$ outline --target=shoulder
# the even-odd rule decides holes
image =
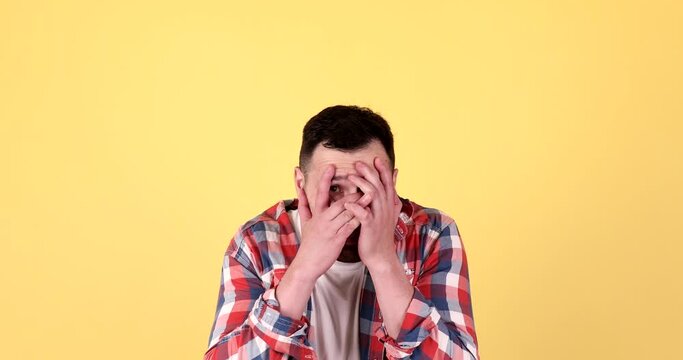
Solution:
[[[284,230],[291,226],[290,219],[287,213],[288,210],[296,209],[296,199],[288,199],[279,201],[257,215],[248,220],[243,224],[239,228],[241,232],[253,234],[257,241],[263,241],[274,236],[279,234]]]
[[[406,244],[403,247],[406,259],[411,259],[416,262],[415,269],[421,276],[426,273],[446,271],[460,271],[467,277],[467,267],[465,251],[458,227],[453,217],[442,210],[434,207],[430,207],[409,201],[409,205],[413,211],[410,215],[410,222],[412,222]]]
[[[432,207],[425,206],[408,199],[402,199],[404,204],[401,216],[414,226],[417,231],[436,233],[438,234],[450,228],[457,231],[457,226],[454,218],[442,210]]]
[[[273,265],[273,258],[277,258],[281,257],[281,245],[297,240],[294,231],[289,215],[287,211],[296,209],[297,199],[285,199],[275,203],[260,213],[254,216],[239,226],[236,233],[228,247],[226,254],[254,263],[262,270]]]
[[[444,211],[440,209],[423,205],[405,198],[403,210],[401,216],[407,219],[404,223],[407,231],[406,242],[403,248],[408,253],[405,257],[419,259],[424,262],[435,254],[440,254],[438,256],[459,253],[463,246],[458,227],[453,217]]]

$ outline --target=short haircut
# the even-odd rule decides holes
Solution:
[[[341,151],[352,151],[361,149],[369,144],[373,140],[378,140],[383,146],[390,160],[392,170],[395,165],[395,156],[393,144],[393,135],[389,125],[383,117],[368,108],[349,105],[334,105],[326,108],[310,119],[304,127],[299,158],[299,165],[305,175],[314,150],[319,143],[324,147]]]

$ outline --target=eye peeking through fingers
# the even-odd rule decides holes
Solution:
[[[330,186],[330,192],[333,193],[339,193],[343,192],[342,186],[335,184],[334,184]],[[360,187],[356,187],[355,192],[361,195],[361,196],[365,194],[364,193]]]

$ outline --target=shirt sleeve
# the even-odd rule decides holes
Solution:
[[[215,318],[209,338],[208,350],[204,353],[204,360],[247,359],[268,359],[309,358],[313,351],[307,339],[309,321],[303,315],[299,320],[281,315],[275,293],[276,286],[265,290],[264,283],[256,270],[255,261],[261,256],[252,256],[248,242],[253,241],[253,233],[248,229],[238,231],[232,240],[225,254],[221,274],[221,282]]]
[[[437,237],[430,253],[426,256],[421,273],[414,287],[414,294],[409,304],[397,338],[390,337],[383,325],[378,329],[376,334],[384,344],[388,359],[456,359],[479,360],[478,347],[472,310],[466,254],[455,222],[451,220],[438,232],[432,231]]]

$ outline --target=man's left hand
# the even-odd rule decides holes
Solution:
[[[395,189],[395,184],[389,162],[376,157],[372,168],[361,161],[355,163],[355,167],[362,176],[349,175],[348,179],[361,189],[365,194],[370,194],[373,199],[368,207],[363,207],[355,203],[346,203],[345,208],[352,212],[362,225],[358,242],[358,252],[362,262],[369,268],[384,264],[397,259],[394,241],[394,232],[402,205]]]

